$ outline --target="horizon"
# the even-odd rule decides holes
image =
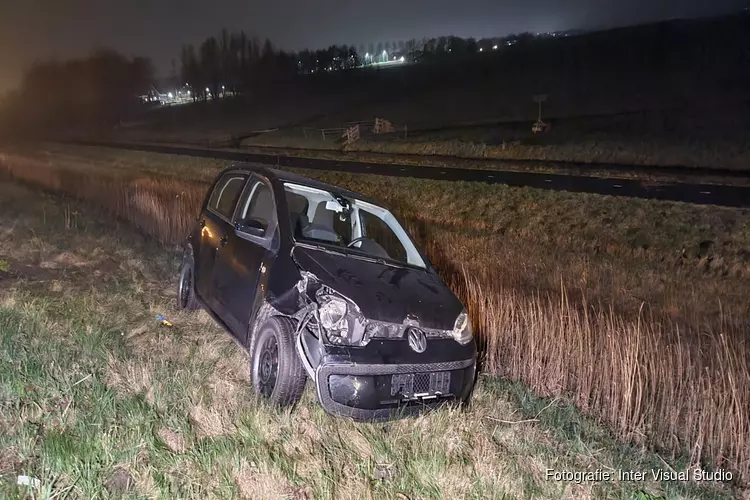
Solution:
[[[78,46],[66,46],[62,50],[57,43],[54,48],[45,47],[45,40],[34,40],[30,45],[31,53],[14,54],[0,50],[0,67],[8,68],[0,76],[0,99],[19,87],[24,73],[34,62],[56,60],[61,61],[85,57],[99,49],[105,48],[114,50],[128,57],[140,56],[150,58],[156,70],[155,79],[160,80],[169,76],[174,68],[179,71],[179,50],[185,44],[197,45],[205,38],[218,35],[223,28],[229,31],[243,31],[250,36],[271,40],[276,48],[289,52],[320,49],[335,45],[349,45],[358,49],[360,44],[416,39],[456,36],[463,38],[490,38],[525,32],[546,32],[576,30],[597,31],[683,19],[710,17],[730,14],[738,11],[739,3],[735,0],[720,0],[708,9],[703,6],[678,6],[686,9],[683,15],[669,15],[680,10],[661,9],[663,16],[649,17],[647,13],[633,14],[620,16],[615,19],[600,18],[601,8],[593,15],[588,11],[578,16],[568,13],[566,22],[564,15],[551,20],[552,16],[536,15],[533,19],[525,18],[510,25],[503,19],[504,24],[490,27],[486,22],[477,24],[472,29],[466,20],[458,18],[449,23],[435,22],[417,29],[400,26],[398,20],[384,29],[378,26],[373,27],[384,34],[369,37],[365,32],[355,35],[340,33],[321,37],[321,33],[326,31],[324,26],[314,32],[300,35],[281,32],[271,33],[273,26],[263,32],[226,23],[217,28],[211,27],[217,24],[210,19],[198,26],[189,22],[180,24],[180,29],[192,32],[183,39],[172,39],[155,47],[151,44],[147,47],[125,44],[115,36],[79,41]],[[0,30],[0,42],[5,42],[12,41],[14,33]],[[13,47],[18,44],[0,43],[0,46]],[[57,26],[64,31],[68,28]]]

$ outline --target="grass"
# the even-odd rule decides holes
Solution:
[[[316,403],[310,386],[298,408],[280,412],[255,400],[248,385],[245,353],[203,313],[185,313],[175,310],[174,281],[179,255],[84,203],[53,197],[0,181],[0,254],[11,263],[11,274],[0,279],[0,474],[0,497],[25,499],[31,493],[12,484],[18,474],[41,480],[35,498],[441,498],[637,498],[644,493],[671,498],[727,498],[734,493],[725,486],[670,482],[565,483],[545,480],[546,469],[581,470],[600,468],[646,470],[665,467],[658,456],[615,441],[609,432],[562,400],[538,398],[519,384],[482,376],[469,409],[449,409],[412,419],[381,424],[360,424],[327,416]],[[169,316],[175,326],[167,329],[153,319],[158,312]],[[688,466],[678,460],[672,467]]]
[[[747,481],[750,434],[750,377],[747,370],[750,354],[746,340],[748,273],[746,250],[750,241],[748,211],[521,189],[465,183],[434,182],[318,172],[314,175],[377,197],[396,209],[469,309],[486,355],[484,371],[528,384],[536,393],[568,401],[610,428],[620,440],[659,450],[668,457],[687,456],[685,464],[731,468],[742,482]],[[219,167],[208,161],[75,147],[45,163],[37,156],[6,155],[6,169],[15,177],[49,189],[62,190],[94,203],[156,235],[166,244],[189,224],[197,207],[168,205],[176,200],[200,200],[208,176]],[[93,196],[111,185],[114,189],[106,198]],[[57,184],[56,178],[68,179],[65,189]]]
[[[691,78],[660,82],[652,67],[631,73],[619,67],[614,72],[591,67],[598,77],[578,69],[563,77],[547,65],[543,68],[527,68],[519,74],[517,65],[490,78],[465,75],[456,82],[439,78],[409,90],[396,85],[380,86],[376,95],[355,84],[336,98],[296,97],[291,108],[287,96],[268,99],[258,108],[237,105],[230,112],[222,102],[213,107],[203,106],[206,115],[192,114],[189,109],[156,111],[142,124],[107,134],[110,138],[139,141],[162,141],[205,145],[248,135],[254,131],[279,128],[277,132],[248,137],[246,145],[317,149],[340,149],[336,143],[303,136],[302,128],[344,127],[347,122],[387,118],[399,127],[408,126],[408,137],[368,137],[346,149],[351,152],[376,152],[392,154],[459,157],[472,159],[541,160],[729,168],[746,171],[750,155],[750,140],[744,120],[747,96],[742,83],[731,78],[720,87],[715,86],[716,76],[708,77],[715,85],[706,86]],[[553,126],[548,133],[533,135],[530,129],[537,118],[537,107],[531,97],[540,84],[550,92],[550,100],[544,105],[543,119]],[[183,118],[166,120],[170,114]],[[349,93],[360,93],[359,100]],[[662,77],[671,72],[663,68]]]
[[[636,179],[652,183],[677,182],[698,182],[710,184],[748,185],[750,176],[728,177],[720,173],[712,174],[697,170],[689,179],[682,174],[655,170],[645,172],[633,169],[611,169],[579,158],[529,157],[522,155],[486,155],[487,145],[464,141],[396,142],[364,140],[352,145],[347,146],[331,141],[325,142],[302,138],[294,131],[285,130],[266,134],[242,141],[242,150],[248,152],[328,159],[336,161],[356,161],[389,164],[429,166],[444,168],[457,168],[557,174],[610,178]],[[498,146],[498,150],[508,150],[518,145]]]

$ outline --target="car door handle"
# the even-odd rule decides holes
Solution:
[[[227,236],[223,236],[219,241],[222,247],[227,245],[226,244],[228,243],[228,239]]]

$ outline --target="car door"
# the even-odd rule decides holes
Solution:
[[[201,235],[195,270],[196,290],[203,301],[213,312],[220,313],[217,309],[218,303],[214,292],[213,279],[216,258],[220,249],[228,243],[228,235],[233,232],[231,220],[239,198],[247,182],[249,175],[241,172],[228,172],[217,181],[207,204],[199,220],[201,227]]]
[[[274,242],[278,242],[278,223],[275,202],[271,186],[264,180],[256,176],[252,176],[239,202],[233,221],[237,223],[252,220],[263,226],[262,236],[250,234],[236,228],[227,235],[227,244],[218,250],[214,273],[214,285],[216,296],[227,324],[240,341],[245,342],[249,324],[259,303],[258,299],[264,290],[267,269],[274,256]]]

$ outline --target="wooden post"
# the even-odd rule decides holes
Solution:
[[[539,94],[533,96],[533,101],[538,103],[538,120],[534,123],[532,127],[532,131],[534,134],[545,131],[548,127],[542,120],[542,103],[547,101],[548,94]]]

